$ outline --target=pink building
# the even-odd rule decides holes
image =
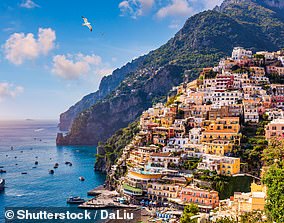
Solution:
[[[266,126],[265,135],[266,139],[268,140],[274,137],[284,137],[284,119],[275,119]]]
[[[209,210],[218,207],[219,203],[219,199],[218,192],[216,191],[211,190],[207,190],[201,189],[193,186],[190,186],[182,188],[181,195],[181,200],[186,203],[192,203],[197,204],[200,208]]]

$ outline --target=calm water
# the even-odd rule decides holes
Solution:
[[[57,122],[38,121],[4,122],[0,122],[0,166],[3,166],[7,173],[0,174],[0,178],[6,179],[6,187],[4,192],[0,193],[0,222],[3,222],[3,211],[5,207],[67,207],[66,198],[70,196],[79,196],[86,198],[86,192],[100,185],[104,182],[105,176],[93,171],[94,159],[95,161],[96,148],[87,146],[77,147],[56,147],[55,140],[57,129]],[[51,176],[48,172],[49,169],[53,169],[54,163],[59,163],[59,168],[55,170],[55,174]],[[83,175],[86,180],[82,183],[78,178]],[[73,166],[68,166],[64,164],[67,161],[72,162]],[[21,172],[27,172],[27,175],[22,175]],[[35,161],[40,162],[36,167]],[[13,150],[10,149],[13,145]]]

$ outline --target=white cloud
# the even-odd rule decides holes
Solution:
[[[186,0],[172,0],[170,4],[160,8],[156,14],[158,18],[164,18],[170,16],[187,16],[187,17],[191,16],[194,12],[194,11],[193,7],[190,6],[188,1]]]
[[[24,91],[24,88],[20,86],[15,86],[12,84],[5,82],[0,82],[0,101],[6,98],[16,97],[16,96]]]
[[[97,70],[102,66],[103,66],[101,57],[98,56],[93,54],[91,55],[86,55],[79,53],[81,54],[71,55],[72,54],[64,55],[56,55],[53,59],[53,65],[52,72],[58,76],[64,79],[68,80],[77,79],[91,72],[91,69]],[[101,72],[97,74],[101,75]]]
[[[123,17],[127,15],[133,17],[131,18],[136,18],[143,15],[147,12],[151,10],[155,13],[158,18],[173,17],[189,17],[194,14],[207,9],[213,9],[216,5],[220,5],[224,0],[122,0],[119,4],[119,8]],[[168,27],[173,28],[177,27],[172,24]]]
[[[122,16],[129,15],[133,18],[138,18],[136,17],[141,16],[148,12],[153,6],[155,2],[155,0],[123,0],[123,1],[119,3],[119,7]]]
[[[31,0],[24,0],[22,3],[21,5],[20,3],[20,7],[30,9],[35,8],[40,6],[38,5],[34,2]]]
[[[54,48],[54,44],[56,37],[55,31],[50,28],[42,29],[44,28],[39,28],[38,35],[38,39],[36,39],[32,33],[25,34],[23,33],[16,33],[12,34],[3,46],[6,59],[7,59],[14,64],[18,65],[22,64],[26,60],[31,60],[35,59],[41,55],[45,55]]]

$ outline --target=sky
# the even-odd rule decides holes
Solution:
[[[183,25],[187,18],[201,11],[211,9],[222,2],[222,0],[79,0],[1,0],[0,5],[0,120],[23,119],[58,119],[60,114],[87,94],[96,91],[103,76],[110,75],[112,71],[132,60],[157,48],[167,42]],[[81,16],[85,16],[93,26],[93,32],[89,31],[87,27],[82,26],[83,21]]]

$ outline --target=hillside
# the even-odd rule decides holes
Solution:
[[[150,107],[152,103],[162,99],[172,87],[182,82],[185,73],[189,74],[189,78],[193,79],[197,77],[199,68],[211,66],[222,57],[229,54],[231,50],[234,46],[242,46],[250,49],[254,51],[259,50],[268,50],[272,51],[284,47],[284,20],[282,16],[284,11],[281,5],[276,5],[275,1],[261,0],[225,0],[221,7],[217,7],[213,10],[202,12],[189,18],[182,29],[170,40],[166,44],[135,61],[133,66],[129,64],[112,75],[107,77],[103,80],[99,91],[80,102],[83,106],[75,106],[70,109],[74,111],[71,116],[69,111],[60,117],[63,124],[66,117],[71,117],[68,122],[71,123],[74,117],[77,116],[68,135],[57,140],[57,144],[69,144],[73,145],[88,144],[96,144],[100,141],[104,141],[108,138],[117,130],[124,127],[141,115],[142,111]]]

